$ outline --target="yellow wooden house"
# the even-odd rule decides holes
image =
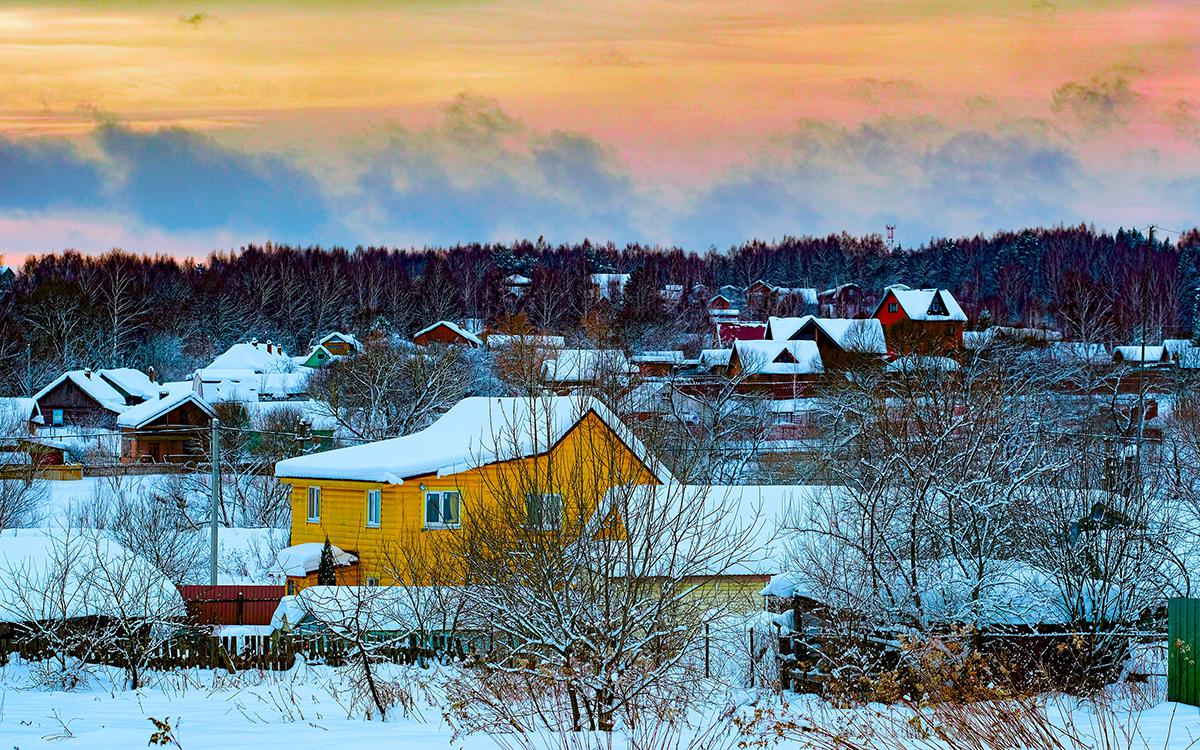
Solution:
[[[557,530],[582,527],[582,520],[592,518],[611,487],[674,482],[670,472],[649,454],[637,437],[601,402],[584,396],[538,396],[534,397],[464,399],[426,429],[401,437],[285,460],[276,465],[276,476],[292,486],[291,545],[329,542],[357,558],[353,570],[338,570],[338,583],[448,585],[464,584],[467,575],[450,549],[473,529],[500,534],[505,526]],[[291,588],[302,588],[312,577],[289,577]]]

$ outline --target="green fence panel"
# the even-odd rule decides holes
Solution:
[[[1200,599],[1190,598],[1171,598],[1168,603],[1168,700],[1186,704],[1200,706]]]

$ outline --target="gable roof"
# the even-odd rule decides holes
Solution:
[[[1113,355],[1113,361],[1142,362],[1143,346],[1139,345],[1114,346]],[[1167,349],[1161,346],[1144,346],[1145,362],[1149,363],[1166,362],[1170,360],[1170,355]]]
[[[177,390],[173,392],[166,390],[166,395],[150,400],[129,408],[117,420],[118,427],[136,429],[146,426],[167,413],[189,402],[194,404],[211,417],[215,416],[215,412],[211,406],[194,392],[190,390]]]
[[[556,358],[542,363],[542,376],[545,381],[557,383],[573,383],[593,381],[602,376],[628,374],[634,371],[622,350],[564,349],[556,353]]]
[[[902,285],[894,285],[887,288],[884,295],[873,314],[877,314],[887,300],[889,293],[893,295],[908,318],[915,321],[966,321],[968,317],[948,290],[935,288],[919,289],[910,289]],[[939,301],[945,309],[945,314],[931,312]]]
[[[122,392],[136,398],[147,399],[156,398],[160,387],[152,381],[148,375],[134,368],[114,368],[97,371],[99,375]]]
[[[661,481],[672,481],[671,473],[649,454],[639,439],[606,407],[593,397],[572,396],[491,398],[477,397],[463,399],[427,428],[406,436],[284,460],[276,465],[275,476],[286,478],[371,481],[400,484],[407,478],[435,473],[444,476],[499,462],[545,454],[589,413],[593,413],[611,429],[626,447]]]
[[[666,364],[679,365],[683,363],[685,359],[683,352],[678,350],[664,350],[660,351],[646,351],[635,353],[630,360],[635,363],[650,364]]]
[[[345,343],[357,349],[361,348],[361,344],[354,335],[340,332],[334,331],[320,339],[317,343],[317,346],[321,346],[335,339]]]
[[[798,317],[770,317],[767,326],[767,338],[775,340],[789,340],[807,326],[815,325],[843,350],[867,353],[887,354],[887,349],[882,324],[875,318],[858,319],[854,318],[824,318],[809,315]]]
[[[63,373],[33,396],[37,402],[65,382],[69,381],[90,397],[99,405],[109,411],[120,413],[129,408],[123,395],[109,382],[100,377],[96,371],[84,370],[72,370]]]
[[[815,342],[806,340],[798,341],[777,341],[773,340],[755,341],[738,340],[734,342],[731,364],[735,358],[743,370],[751,374],[776,375],[805,375],[824,373],[823,361]]]
[[[281,347],[275,344],[254,341],[235,344],[212,361],[204,370],[250,370],[257,373],[278,372],[285,372],[294,368],[294,363]]]
[[[431,332],[440,327],[445,327],[474,346],[483,347],[483,341],[477,336],[469,332],[451,321],[441,320],[419,331],[412,336],[414,340],[423,335]]]

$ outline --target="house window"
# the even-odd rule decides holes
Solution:
[[[887,309],[889,313],[898,313],[898,302],[889,302]]]
[[[379,528],[381,520],[381,508],[382,494],[381,490],[369,490],[367,494],[366,526],[370,528]]]
[[[64,423],[64,413],[62,409],[52,409],[52,426],[62,426]]]
[[[378,577],[368,577],[365,579],[367,587],[375,587],[379,586],[380,580]]]
[[[319,522],[320,516],[321,488],[318,486],[309,486],[307,490],[307,520],[310,524]]]
[[[562,512],[562,497],[558,494],[538,494],[532,493],[526,495],[526,523],[529,528],[544,530],[555,530],[561,528]]]
[[[457,528],[460,524],[460,493],[456,491],[425,492],[425,528]]]

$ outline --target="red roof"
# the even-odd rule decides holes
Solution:
[[[763,322],[716,322],[717,337],[722,345],[727,345],[736,340],[765,340],[767,324]]]

